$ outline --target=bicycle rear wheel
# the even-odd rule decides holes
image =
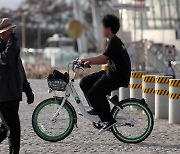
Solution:
[[[142,103],[142,100],[134,99],[128,99],[122,102],[122,104],[123,110],[120,110],[116,107],[113,108],[112,113],[113,117],[117,120],[118,124],[112,127],[112,131],[116,138],[123,142],[128,143],[137,143],[141,142],[147,138],[151,133],[153,129],[154,121],[152,113],[148,107]]]
[[[36,108],[33,113],[32,120],[32,124],[35,132],[38,136],[44,140],[54,142],[62,140],[66,138],[72,131],[74,127],[75,122],[74,119],[75,119],[73,111],[71,106],[67,103],[64,104],[64,105],[58,114],[56,116],[56,113],[61,104],[62,100],[63,99],[58,99],[56,100],[53,98],[46,100],[39,104]]]

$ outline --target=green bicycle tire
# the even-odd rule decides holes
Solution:
[[[54,97],[49,99],[45,100],[38,105],[35,109],[32,116],[32,125],[35,132],[40,138],[46,141],[55,142],[60,141],[64,139],[71,134],[72,131],[74,127],[75,121],[74,122],[75,116],[74,118],[74,113],[73,113],[74,111],[71,106],[67,103],[65,103],[63,107],[64,107],[67,112],[69,116],[69,122],[68,127],[64,132],[60,134],[55,136],[51,136],[47,134],[41,129],[40,128],[38,124],[38,119],[39,113],[43,108],[48,106],[49,105],[56,104],[60,105],[61,103],[59,99],[55,101]]]
[[[148,118],[148,126],[144,132],[145,133],[140,134],[138,137],[134,138],[130,138],[126,137],[118,131],[117,127],[116,125],[112,127],[111,131],[112,131],[115,137],[119,140],[125,143],[138,143],[144,141],[151,133],[153,129],[154,124],[154,120],[153,115],[151,111],[148,107],[141,103],[141,100],[135,99],[132,101],[131,101],[128,99],[122,103],[122,107],[125,107],[129,105],[129,106],[133,106],[141,109],[145,112],[141,114],[146,114],[146,115]],[[117,115],[120,110],[116,107],[115,106],[112,110],[112,114],[115,120]]]

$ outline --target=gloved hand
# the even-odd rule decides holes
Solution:
[[[32,91],[28,93],[26,93],[27,98],[27,102],[28,104],[32,104],[34,101],[34,95]]]

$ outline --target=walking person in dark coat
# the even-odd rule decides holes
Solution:
[[[8,137],[9,143],[9,148],[10,154],[19,154],[20,146],[20,122],[18,113],[20,101],[22,100],[22,92],[25,92],[27,97],[27,101],[29,104],[33,103],[34,99],[34,95],[30,86],[26,78],[25,72],[20,57],[20,48],[17,44],[18,39],[17,38],[14,32],[14,28],[17,26],[11,24],[10,20],[7,18],[3,18],[5,19],[0,20],[0,116],[2,120],[2,122],[0,126],[0,143],[5,139]]]

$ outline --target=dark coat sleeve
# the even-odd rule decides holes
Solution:
[[[27,79],[25,71],[23,66],[22,61],[19,55],[18,60],[18,67],[20,80],[21,90],[21,92],[25,92],[27,96],[28,96],[32,94],[32,90],[30,84]]]
[[[27,93],[25,94],[27,95],[32,94],[32,90],[30,84],[27,79],[25,71],[23,66],[22,64],[23,77],[24,81],[23,79],[23,92]]]
[[[7,43],[5,51],[1,52],[0,55],[0,65],[9,65],[14,64],[14,62],[16,58],[20,51],[17,45],[16,46],[17,40],[18,39],[16,39],[12,37],[11,37]]]

